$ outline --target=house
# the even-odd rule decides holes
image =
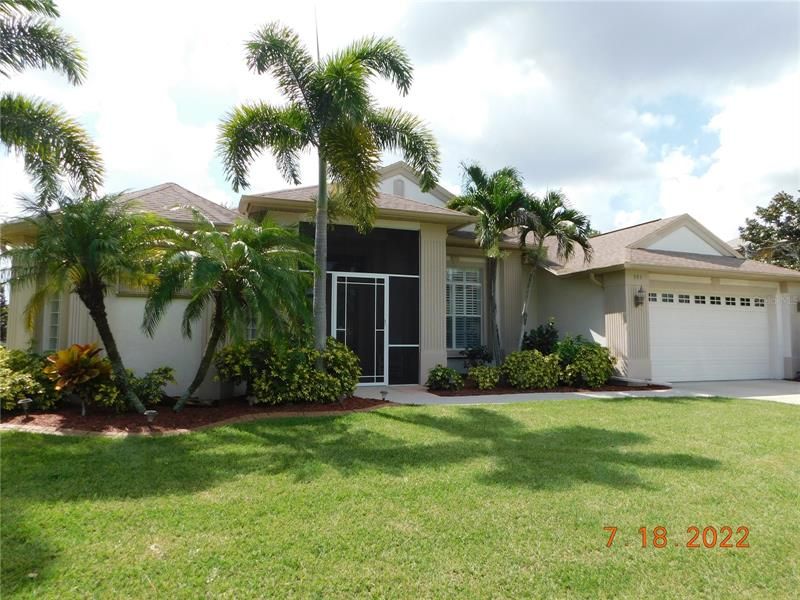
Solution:
[[[561,264],[550,247],[548,260],[536,274],[527,323],[533,326],[554,317],[561,334],[580,335],[608,346],[618,360],[619,375],[638,380],[671,381],[792,377],[800,368],[800,273],[746,259],[687,214],[610,232],[592,238],[593,258],[588,263],[580,253]],[[488,340],[486,260],[473,239],[472,217],[445,207],[453,194],[440,186],[423,193],[412,170],[401,161],[383,168],[374,229],[362,236],[346,221],[335,222],[328,235],[328,333],[351,346],[361,360],[363,385],[423,384],[430,369],[438,364],[462,367],[461,350]],[[180,389],[188,383],[200,358],[205,330],[190,341],[181,337],[179,322],[186,300],[175,301],[152,340],[138,330],[144,303],[141,291],[118,288],[108,301],[110,319],[126,364],[141,372],[166,364],[177,369]],[[24,347],[32,341],[39,350],[97,339],[85,310],[74,297],[55,298],[32,334],[24,331],[20,319],[28,290],[12,290],[9,346]],[[241,196],[238,213],[256,219],[267,217],[313,236],[312,206],[318,188],[309,186]],[[513,238],[508,238],[498,272],[498,301],[504,350],[515,351],[528,268]],[[138,206],[184,225],[190,220],[190,211],[176,207],[192,205],[219,224],[228,225],[239,215],[173,184],[166,184],[128,195]],[[206,398],[228,391],[210,376],[199,393]]]
[[[197,327],[191,340],[183,338],[180,329],[182,314],[188,302],[187,298],[178,298],[170,306],[153,338],[147,336],[140,330],[145,303],[145,295],[142,289],[133,289],[120,284],[105,299],[109,322],[125,365],[140,374],[161,366],[172,366],[176,372],[176,383],[168,386],[167,393],[178,394],[187,388],[195,374],[209,333],[210,314],[206,315],[203,327]],[[40,352],[46,352],[75,343],[99,342],[100,338],[87,310],[77,295],[68,293],[50,299],[40,314],[32,331],[24,327],[23,313],[33,290],[31,286],[12,286],[9,305],[9,322],[7,343],[9,348],[31,348]],[[192,206],[217,226],[229,226],[241,215],[204,198],[174,183],[164,184],[125,194],[122,199],[129,201],[134,209],[152,213],[169,220],[179,227],[190,228],[193,222]],[[3,225],[2,241],[12,243],[32,234],[30,225],[24,221]],[[224,386],[209,377],[198,392],[201,397],[216,397],[225,392]]]

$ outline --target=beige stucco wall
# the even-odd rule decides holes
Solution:
[[[425,382],[429,370],[439,364],[447,364],[447,356],[445,340],[446,334],[446,273],[447,259],[446,246],[447,230],[445,225],[421,224],[420,230],[420,382]]]
[[[506,253],[499,263],[498,306],[500,312],[501,338],[505,354],[518,350],[521,321],[522,300],[528,268],[523,266],[521,254],[517,249]]]
[[[541,269],[537,273],[534,283],[535,310],[533,319],[529,317],[529,329],[545,323],[551,318],[555,319],[556,326],[561,336],[569,335],[573,336],[578,335],[605,345],[604,294],[603,288],[597,283],[592,282],[588,276],[569,278],[559,278]]]
[[[193,338],[189,340],[183,337],[180,330],[181,319],[187,300],[181,299],[175,300],[165,314],[153,338],[146,336],[140,328],[145,302],[145,297],[126,297],[110,293],[105,299],[107,314],[117,345],[126,367],[141,375],[157,367],[170,366],[176,370],[176,384],[169,384],[166,390],[168,394],[175,395],[182,393],[188,386],[193,378],[202,355],[209,328],[208,315],[195,325]],[[85,306],[75,294],[63,294],[61,304],[59,338],[59,347],[63,348],[75,343],[97,343],[102,346],[97,330]],[[39,314],[33,331],[26,330],[22,316],[24,309],[31,294],[31,289],[24,289],[13,296],[10,304],[9,327],[9,348],[27,349],[33,340],[36,352],[43,350],[42,336],[43,316]],[[218,382],[213,381],[214,367],[196,394],[201,398],[210,399],[220,398],[227,388]]]

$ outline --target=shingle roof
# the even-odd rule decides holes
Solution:
[[[427,204],[396,195],[379,192],[376,199],[376,204],[379,209],[385,209],[418,213],[428,213],[434,215],[438,215],[458,217],[464,217],[465,221],[470,219],[466,214],[456,211]],[[304,186],[299,187],[257,194],[248,194],[247,198],[260,198],[285,200],[311,203],[318,192],[318,186]]]
[[[122,200],[131,201],[133,206],[147,212],[151,212],[172,222],[193,222],[192,208],[196,209],[215,224],[231,225],[240,215],[238,213],[200,196],[173,182],[169,182],[141,190],[129,192],[123,195]]]
[[[585,262],[583,250],[578,249],[568,261],[561,263],[556,257],[555,243],[546,242],[548,254],[548,269],[558,275],[566,275],[633,264],[658,268],[668,268],[709,271],[717,271],[731,275],[740,274],[762,275],[792,278],[800,278],[800,272],[757,261],[730,256],[721,256],[636,248],[629,247],[646,236],[665,227],[685,215],[671,217],[651,221],[599,235],[591,238],[592,258],[590,262]]]

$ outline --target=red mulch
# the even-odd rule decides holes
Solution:
[[[144,416],[134,412],[118,413],[112,410],[95,407],[88,408],[86,417],[81,417],[79,406],[66,406],[45,412],[31,411],[27,417],[17,412],[4,412],[0,418],[0,423],[42,427],[57,431],[64,430],[111,433],[165,433],[197,429],[225,421],[246,420],[250,417],[297,416],[311,414],[340,413],[391,405],[391,402],[355,397],[346,398],[341,403],[325,404],[299,403],[270,406],[262,404],[251,406],[242,398],[224,400],[210,406],[187,405],[180,413],[173,412],[170,405],[159,406],[157,417],[152,425],[147,424]]]
[[[607,385],[597,389],[563,386],[545,389],[530,389],[524,390],[511,387],[501,387],[499,386],[489,390],[481,390],[468,384],[463,388],[459,390],[427,390],[431,393],[440,396],[465,396],[515,394],[548,393],[560,392],[561,393],[617,391],[646,391],[667,390],[672,388],[667,386],[657,385],[634,386],[620,385]]]

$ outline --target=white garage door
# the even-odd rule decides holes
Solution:
[[[770,365],[771,350],[768,311],[766,298],[740,294],[734,296],[666,289],[649,292],[650,334],[652,378],[657,381],[688,381],[771,378]]]

